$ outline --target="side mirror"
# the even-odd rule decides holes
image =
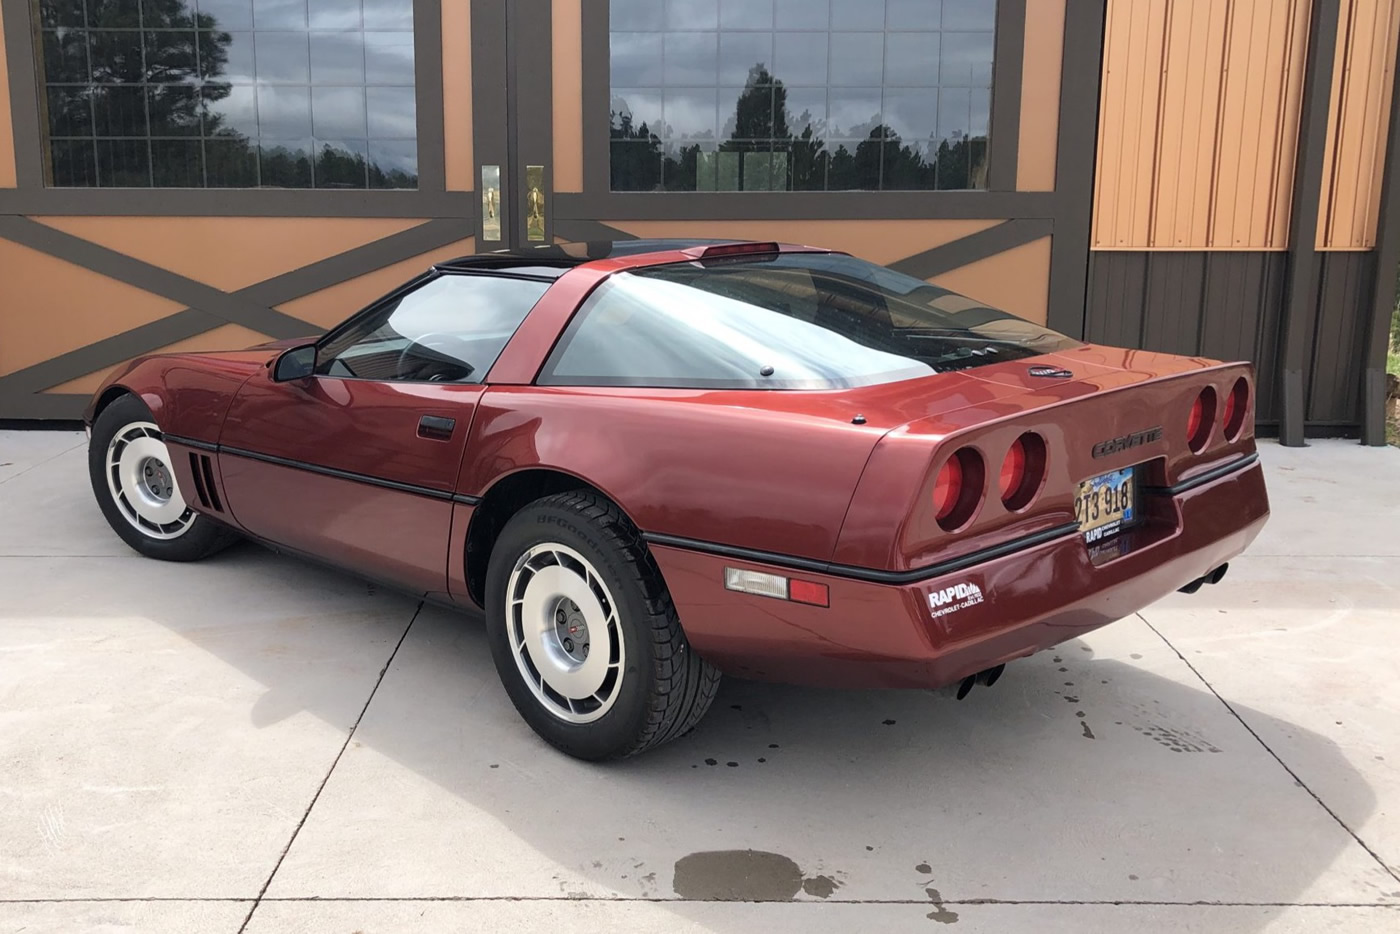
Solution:
[[[312,343],[288,349],[277,358],[272,369],[272,378],[274,382],[286,382],[306,378],[313,375],[316,362],[316,346]]]

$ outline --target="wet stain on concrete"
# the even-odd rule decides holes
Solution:
[[[1082,733],[1083,737],[1092,740],[1096,738],[1086,721],[1081,721]]]
[[[932,873],[931,866],[925,862],[921,862],[914,867],[916,872],[924,875],[928,875]]]
[[[778,743],[771,743],[767,745],[769,749],[775,749],[780,748]]]
[[[728,850],[724,851],[705,851],[688,854],[674,864],[673,891],[683,898],[706,901],[790,901],[800,892],[819,898],[828,898],[841,884],[830,876],[821,875],[805,878],[799,865],[789,857],[777,853],[753,850]]]
[[[704,761],[707,766],[713,766],[717,765],[717,760],[713,758],[706,758]]]
[[[738,767],[739,763],[736,761],[727,761],[726,763],[727,767]]]
[[[1137,660],[1143,657],[1140,653],[1131,653],[1130,658]]]
[[[886,719],[882,721],[882,724],[888,726],[895,725],[897,721],[893,719]]]
[[[927,914],[928,918],[942,924],[949,924],[956,923],[959,919],[958,913],[948,910],[945,906],[939,890],[928,887],[925,891],[934,906],[935,910]]]

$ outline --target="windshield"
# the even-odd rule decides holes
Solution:
[[[787,253],[641,268],[609,277],[584,303],[541,373],[542,384],[767,389],[835,389],[884,383],[1023,358],[1077,346],[1070,338],[931,284],[843,254]]]

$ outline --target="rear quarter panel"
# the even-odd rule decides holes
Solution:
[[[744,407],[744,394],[662,389],[569,389],[523,386],[490,388],[484,397],[469,441],[460,490],[481,496],[500,478],[523,469],[542,466],[578,476],[602,490],[644,531],[828,561],[850,499],[871,450],[883,431],[835,421],[831,417]]]

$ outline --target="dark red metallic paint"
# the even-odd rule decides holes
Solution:
[[[226,511],[216,517],[253,535],[407,588],[469,604],[466,540],[478,499],[518,471],[545,469],[577,478],[613,499],[643,532],[882,572],[909,571],[1071,524],[1075,484],[1098,473],[1141,463],[1144,486],[1166,488],[1247,458],[1255,448],[1248,426],[1232,442],[1216,424],[1200,454],[1190,453],[1185,436],[1190,403],[1208,385],[1223,399],[1240,378],[1250,386],[1246,427],[1253,423],[1252,371],[1245,365],[1094,346],[925,378],[839,391],[728,391],[535,387],[535,377],[578,305],[607,275],[633,266],[693,259],[682,250],[585,262],[562,275],[529,314],[480,385],[374,382],[323,377],[275,384],[267,368],[291,340],[226,354],[178,354],[141,359],[110,376],[87,415],[113,386],[138,394],[166,433],[182,490],[193,489],[189,450],[214,457]],[[1222,564],[1253,540],[1269,511],[1257,462],[1185,492],[1143,494],[1144,522],[1093,553],[1075,532],[948,574],[905,584],[878,583],[657,544],[652,546],[692,645],[725,670],[750,676],[819,684],[928,686],[950,682],[1121,618]],[[964,444],[978,451],[988,466],[980,507],[966,527],[950,535],[935,522],[931,490],[939,466]],[[996,490],[998,468],[1014,439],[1029,429],[1045,439],[1048,455],[1043,490],[1027,508],[1009,511]],[[828,585],[829,609],[732,592],[722,586],[725,566],[751,567]],[[928,594],[975,582],[983,601],[934,618]],[[1091,453],[1097,443],[1161,426],[1161,439],[1098,458]],[[453,417],[456,426],[446,442],[417,435],[422,415]],[[1032,365],[1068,369],[1070,378],[1033,377]]]

